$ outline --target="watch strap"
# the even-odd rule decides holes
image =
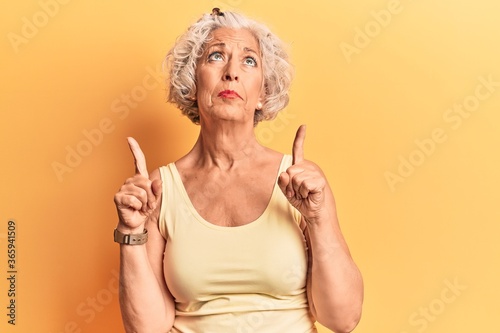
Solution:
[[[148,239],[148,236],[147,229],[144,229],[144,232],[140,234],[125,234],[121,232],[116,229],[114,229],[114,241],[121,244],[130,245],[141,245],[146,243]]]

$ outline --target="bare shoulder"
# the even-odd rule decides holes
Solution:
[[[280,165],[284,155],[283,153],[273,150],[269,148],[265,148],[264,152],[259,159],[256,159],[256,162],[262,165],[263,167],[266,166],[268,167],[270,171],[273,170]]]
[[[160,169],[158,168],[154,170],[150,173],[150,177],[149,177],[151,181],[158,180],[156,179],[161,180],[161,178]]]
[[[260,195],[264,198],[267,198],[270,194],[274,186],[284,155],[281,153],[268,148],[265,148],[259,155],[255,156],[249,160],[245,170],[245,178],[241,181],[248,181],[251,182],[246,185],[253,189],[258,192],[253,194]],[[264,190],[264,193],[259,193],[260,190]]]
[[[270,161],[274,160],[275,161],[279,159],[280,161],[284,154],[275,150],[265,147],[265,154],[266,158]]]

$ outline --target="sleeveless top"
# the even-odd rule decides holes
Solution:
[[[233,227],[217,226],[203,219],[192,205],[175,164],[171,163],[159,169],[163,183],[163,194],[158,228],[166,241],[163,264],[165,281],[175,301],[175,320],[171,333],[249,333],[253,332],[266,333],[286,332],[291,333],[304,333],[317,332],[309,311],[306,290],[307,260],[307,248],[303,234],[299,227],[300,214],[286,199],[276,182],[268,205],[263,213],[255,220],[245,225]],[[292,157],[286,154],[281,161],[278,175],[291,165]]]

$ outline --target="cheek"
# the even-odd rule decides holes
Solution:
[[[211,94],[217,84],[214,73],[208,73],[202,70],[196,74],[196,79],[197,91],[199,96],[208,95],[206,94]]]
[[[261,70],[258,75],[256,75],[253,83],[255,91],[262,92],[264,88],[264,76],[262,70]]]
[[[248,91],[252,94],[252,98],[258,99],[259,98],[263,95],[264,87],[264,85],[262,77],[259,77],[254,79],[249,87],[250,87],[250,91]]]
[[[205,100],[207,95],[211,94],[210,93],[210,90],[207,82],[203,79],[198,79],[196,82],[197,89],[196,87],[197,94],[197,98]]]

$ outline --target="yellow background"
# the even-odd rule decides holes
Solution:
[[[134,135],[144,150],[150,170],[180,157],[193,145],[198,130],[171,105],[165,103],[165,93],[155,72],[176,37],[203,13],[218,5],[223,11],[232,8],[269,25],[290,47],[296,74],[289,107],[276,122],[259,125],[257,135],[267,146],[289,153],[295,131],[300,124],[307,123],[306,157],[321,165],[334,188],[343,231],[365,280],[364,315],[355,333],[499,332],[498,316],[500,293],[499,244],[500,131],[500,3],[496,0],[306,1],[233,0],[135,1],[24,0],[3,2],[0,14],[1,68],[0,279],[0,332],[122,332],[116,289],[119,249],[110,236],[117,221],[112,196],[134,168],[125,138]],[[17,326],[7,325],[7,220],[17,221]],[[68,149],[79,149],[85,155],[67,164]],[[460,115],[452,109],[466,103],[472,111]],[[94,133],[91,145],[85,134]],[[57,173],[54,165],[67,165]]]

